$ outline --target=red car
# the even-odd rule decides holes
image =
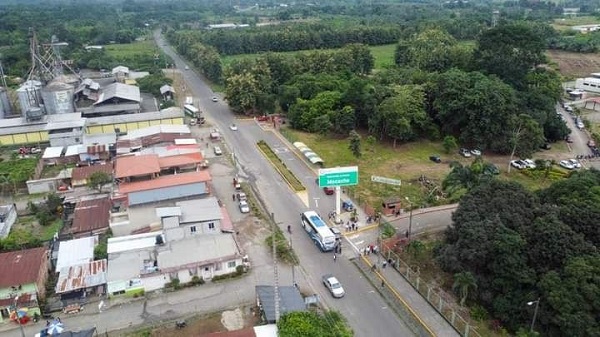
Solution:
[[[335,189],[331,187],[323,187],[323,190],[326,195],[333,195],[335,193]]]

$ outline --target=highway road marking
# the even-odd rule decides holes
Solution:
[[[370,290],[369,293],[375,293],[375,291],[374,290]]]
[[[315,203],[315,207],[318,208],[319,206],[318,207],[318,202],[319,198],[314,198]]]
[[[388,308],[387,306],[384,306],[380,309],[384,310]]]
[[[364,240],[359,241],[354,243],[356,245],[360,245],[365,242],[364,241]]]

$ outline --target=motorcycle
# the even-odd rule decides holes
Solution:
[[[187,325],[187,323],[186,322],[182,320],[183,321],[176,321],[176,328],[179,329],[185,328]]]

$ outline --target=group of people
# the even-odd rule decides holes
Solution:
[[[357,222],[353,221],[347,221],[347,222],[345,226],[346,232],[355,231],[357,231],[359,228],[359,226]]]
[[[371,244],[363,248],[362,253],[363,251],[363,255],[377,254],[379,249],[380,248],[376,245]]]

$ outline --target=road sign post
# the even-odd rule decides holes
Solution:
[[[336,199],[335,220],[336,224],[341,222],[339,216],[341,212],[341,198],[340,187],[345,186],[358,185],[358,166],[352,166],[350,167],[340,167],[323,169],[319,169],[319,173],[318,180],[320,188],[327,187],[335,187],[336,192],[335,195]]]

